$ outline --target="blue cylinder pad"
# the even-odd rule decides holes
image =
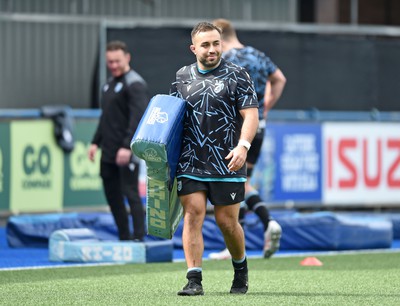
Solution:
[[[175,175],[178,161],[181,149],[183,126],[183,121],[186,109],[186,101],[172,96],[164,95],[156,95],[151,100],[147,108],[131,141],[131,148],[134,154],[146,162],[147,174],[147,189],[146,200],[148,233],[152,235],[164,238],[171,239],[182,217],[182,208],[178,199],[176,190],[177,186]]]

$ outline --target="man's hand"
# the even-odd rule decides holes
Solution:
[[[91,146],[89,148],[88,153],[88,157],[90,161],[94,162],[95,158],[95,155],[97,151],[98,147],[96,144],[91,144]]]
[[[128,165],[131,159],[131,156],[132,154],[131,150],[125,148],[121,148],[117,151],[116,158],[116,164],[119,166],[124,166]]]
[[[247,149],[243,146],[237,146],[224,158],[227,159],[231,159],[228,165],[229,170],[232,171],[237,171],[242,168],[246,161],[247,155]]]

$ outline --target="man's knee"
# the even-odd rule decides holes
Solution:
[[[240,226],[237,218],[222,217],[216,219],[217,224],[222,232],[222,233],[226,234],[230,234],[236,231],[237,227]]]

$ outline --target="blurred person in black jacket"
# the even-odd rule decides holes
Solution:
[[[120,41],[112,41],[107,44],[106,53],[106,63],[111,76],[102,89],[101,106],[102,112],[97,129],[88,152],[89,159],[93,162],[98,148],[101,148],[101,159],[100,174],[102,178],[105,195],[118,229],[120,240],[129,240],[142,241],[145,233],[144,211],[138,189],[139,164],[137,159],[130,150],[130,142],[146,109],[149,100],[146,83],[142,77],[130,67],[131,56],[125,43]],[[129,216],[125,204],[125,197],[128,201],[133,222],[133,236],[130,232],[129,223]]]

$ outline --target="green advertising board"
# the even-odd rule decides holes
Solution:
[[[63,163],[63,152],[56,143],[53,131],[53,122],[50,120],[39,121],[29,120],[22,120],[10,122],[11,163],[10,174],[11,187],[10,190],[10,211],[14,213],[24,212],[47,211],[62,211],[64,166]]]
[[[99,176],[100,168],[100,151],[97,153],[95,162],[91,162],[88,158],[88,150],[97,125],[97,120],[85,119],[87,120],[80,120],[75,122],[73,135],[75,143],[74,150],[69,154],[65,154],[64,163],[65,174],[64,181],[64,208],[73,207],[98,206],[107,205],[104,197],[101,177]]]
[[[0,211],[9,211],[9,187],[10,189],[9,181],[10,165],[8,161],[10,160],[10,153],[9,122],[0,122]]]

